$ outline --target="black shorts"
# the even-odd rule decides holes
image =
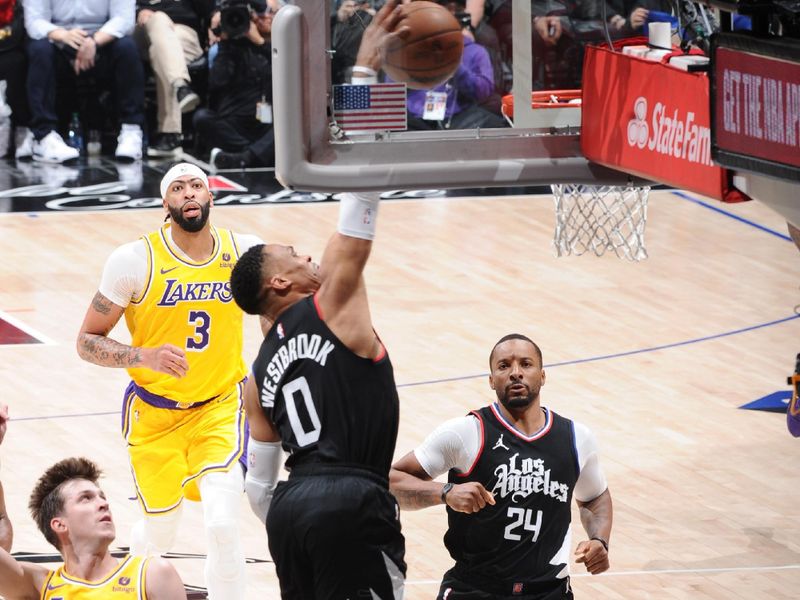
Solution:
[[[436,600],[573,600],[574,598],[569,579],[554,581],[552,585],[537,585],[535,591],[525,589],[525,585],[520,583],[521,587],[518,593],[513,593],[513,583],[508,586],[512,593],[495,593],[478,587],[455,577],[452,570],[444,574],[441,586]]]
[[[341,467],[295,467],[288,481],[279,483],[270,506],[267,521],[268,543],[280,583],[281,597],[285,600],[336,600],[378,597],[382,600],[391,600],[402,597],[406,568],[404,557],[405,546],[399,523],[399,508],[385,481],[371,472]]]

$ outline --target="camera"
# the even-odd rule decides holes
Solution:
[[[225,33],[228,39],[234,39],[246,35],[250,27],[251,7],[251,2],[248,0],[222,0],[219,5],[220,13],[220,32]]]

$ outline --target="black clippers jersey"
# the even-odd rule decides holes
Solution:
[[[570,549],[571,500],[579,470],[573,422],[546,409],[546,422],[542,430],[528,438],[506,423],[496,404],[472,412],[480,420],[482,433],[481,449],[472,469],[463,475],[450,471],[449,482],[479,481],[495,498],[496,504],[487,506],[476,514],[466,514],[447,509],[449,528],[445,536],[445,545],[457,563],[455,568],[459,578],[479,586],[491,583],[501,593],[512,594],[512,590],[525,590],[525,583],[542,583],[566,576]]]
[[[278,429],[285,449],[290,455],[286,463],[287,467],[310,462],[341,463],[366,467],[387,478],[397,439],[399,419],[399,401],[390,360],[385,352],[375,361],[357,356],[334,335],[320,317],[313,297],[309,296],[293,305],[282,313],[265,338],[253,366],[253,370],[262,408]]]

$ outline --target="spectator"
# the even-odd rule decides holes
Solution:
[[[26,92],[26,65],[27,61],[24,49],[25,32],[22,4],[17,0],[0,0],[0,79],[7,82],[5,99],[11,111],[11,122],[15,131],[15,155],[16,159],[31,158],[33,149],[33,137],[29,127],[30,115]]]
[[[469,15],[463,12],[462,33],[464,37],[464,47],[460,64],[454,76],[445,83],[430,90],[409,90],[407,98],[408,122],[408,130],[415,130],[486,128],[494,128],[507,126],[500,115],[492,112],[479,105],[493,94],[494,90],[493,68],[489,54],[484,47],[475,42],[470,26]]]
[[[508,79],[504,70],[500,43],[497,32],[488,22],[486,15],[486,0],[437,0],[440,4],[444,4],[461,22],[469,18],[468,27],[473,36],[475,42],[484,48],[488,53],[491,60],[494,89],[492,93],[479,103],[492,113],[501,114],[502,98],[510,89],[510,73]]]
[[[271,3],[262,13],[254,12],[249,28],[245,34],[233,38],[222,28],[219,33],[218,52],[209,72],[209,109],[199,109],[194,116],[195,129],[206,145],[212,147],[210,162],[213,168],[241,168],[274,165],[274,144],[271,107],[272,98],[271,57],[270,34],[275,5]]]
[[[612,2],[610,5],[618,9],[616,12],[621,12],[609,20],[612,30],[620,31],[627,35],[642,35],[645,24],[650,21],[650,11],[654,11],[671,15],[672,9],[671,3],[667,0],[625,0],[620,7],[618,3]],[[623,16],[627,14],[627,18]]]
[[[201,22],[210,15],[214,0],[137,0],[137,29],[147,49],[147,54],[155,75],[158,112],[157,119],[158,133],[155,140],[148,146],[148,157],[176,157],[182,150],[182,114],[194,110],[200,102],[200,97],[192,90],[187,64],[202,56],[203,50],[200,42]]]
[[[118,159],[137,160],[142,157],[144,110],[144,71],[137,48],[130,35],[134,26],[134,2],[127,0],[25,0],[25,26],[30,39],[28,46],[29,65],[27,87],[31,113],[31,129],[34,135],[33,157],[36,161],[59,163],[78,158],[78,150],[67,145],[57,131],[58,121],[56,110],[56,87],[58,77],[70,77],[75,79],[86,73],[94,74],[101,78],[113,78],[114,87],[121,127],[115,154]]]
[[[464,48],[459,66],[454,76],[445,83],[430,90],[409,89],[407,97],[408,130],[457,129],[488,127],[502,127],[506,125],[502,117],[478,105],[494,92],[493,71],[488,51],[474,41],[468,14],[462,13],[462,33],[464,37]],[[377,71],[381,68],[380,37],[364,35],[362,39],[356,62],[359,68],[350,79],[353,84],[373,83],[377,81]],[[395,32],[407,35],[408,31],[402,33],[403,26]]]
[[[338,84],[349,83],[351,74],[350,70],[355,63],[364,30],[371,21],[374,14],[374,10],[370,1],[340,0],[338,9],[331,19],[331,45],[333,52],[331,62],[332,84]]]
[[[548,0],[533,5],[533,56],[534,70],[532,76],[534,89],[569,89],[581,87],[584,44],[605,41],[605,33],[601,0]],[[617,0],[612,0],[606,6],[606,18],[609,24],[609,32],[617,38],[626,34],[621,30],[625,20],[619,13]]]

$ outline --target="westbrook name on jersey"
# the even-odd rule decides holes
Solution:
[[[357,356],[337,338],[321,318],[314,297],[309,296],[288,308],[278,319],[263,342],[253,369],[262,409],[278,429],[285,449],[291,454],[286,463],[287,468],[304,463],[337,463],[368,468],[386,479],[393,458],[399,422],[399,403],[391,363],[385,351],[374,360]]]

